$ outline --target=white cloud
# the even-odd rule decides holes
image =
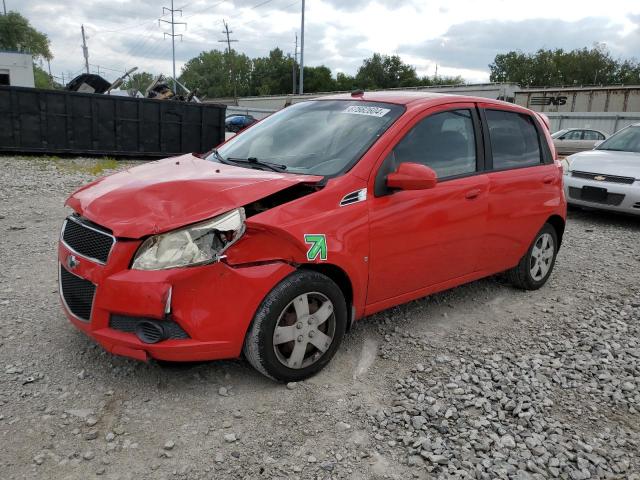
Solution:
[[[589,47],[595,42],[605,42],[617,56],[640,55],[640,3],[635,0],[611,0],[586,4],[581,0],[564,0],[560,6],[557,1],[540,0],[531,8],[506,0],[458,0],[454,3],[443,0],[424,1],[356,0],[307,0],[307,11],[305,63],[309,65],[325,64],[335,72],[355,73],[362,60],[374,53],[399,54],[422,74],[433,74],[437,63],[439,75],[460,75],[471,81],[487,81],[489,64],[496,53],[517,48],[530,51],[542,47]],[[100,66],[110,79],[118,74],[104,68],[123,70],[134,65],[154,73],[171,72],[171,41],[162,34],[168,29],[166,25],[159,26],[157,20],[162,14],[162,5],[171,1],[143,0],[76,0],[71,7],[67,1],[6,0],[8,8],[20,11],[39,29],[51,37],[55,58],[51,65],[54,74],[81,71],[83,64],[79,26],[84,23],[89,35],[90,64]],[[300,0],[175,0],[176,8],[183,8],[183,20],[188,23],[187,29],[177,25],[177,33],[184,33],[184,40],[175,44],[178,69],[190,58],[205,50],[225,47],[217,41],[222,38],[222,19],[228,19],[234,38],[241,40],[233,47],[250,56],[261,56],[277,46],[293,54],[294,33],[300,29]]]

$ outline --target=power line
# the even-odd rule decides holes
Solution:
[[[254,23],[258,21],[262,21],[266,18],[268,18],[274,14],[272,13],[271,14],[241,23],[237,25],[236,26],[236,27],[240,26],[240,27],[248,25]],[[281,10],[286,10],[288,8],[298,4],[301,0],[295,0],[295,1],[279,8],[283,9]],[[281,9],[277,11],[275,13],[280,13]],[[255,7],[250,8],[250,10],[255,8],[258,6],[253,6]],[[229,17],[232,18],[234,17]]]
[[[234,73],[233,62],[231,56],[231,43],[239,41],[236,39],[231,39],[230,35],[234,32],[229,30],[229,26],[224,19],[223,22],[225,29],[222,33],[226,35],[226,39],[218,40],[218,42],[226,42],[228,46],[228,50],[227,52],[230,71],[230,79],[233,83],[234,89],[234,97],[237,103],[237,84]]]
[[[188,25],[184,22],[175,22],[175,13],[179,12],[182,17],[182,9],[174,9],[174,0],[171,0],[171,8],[163,7],[163,15],[165,12],[170,12],[171,16],[171,21],[165,20],[161,18],[157,21],[167,23],[171,25],[171,33],[164,32],[164,36],[170,36],[172,43],[172,50],[173,72],[173,90],[177,95],[176,69],[175,62],[175,37],[178,36],[182,39],[183,35],[181,34],[175,34],[175,25],[181,24],[182,25]]]

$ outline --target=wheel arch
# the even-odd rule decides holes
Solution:
[[[557,215],[553,215],[546,221],[555,229],[558,240],[558,250],[562,244],[562,240],[566,224],[565,220],[561,216]]]
[[[353,286],[351,280],[346,272],[341,268],[335,264],[323,263],[312,263],[307,264],[300,264],[299,269],[311,270],[326,276],[336,283],[342,292],[345,298],[348,316],[347,331],[349,331],[355,319]]]

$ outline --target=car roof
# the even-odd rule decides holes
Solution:
[[[477,102],[514,106],[514,104],[482,97],[477,97],[454,94],[446,94],[417,91],[377,91],[373,92],[365,92],[361,94],[340,94],[324,96],[316,100],[348,100],[353,101],[357,100],[364,101],[396,104],[401,105],[436,105],[453,101],[460,102]]]

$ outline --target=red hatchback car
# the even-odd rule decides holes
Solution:
[[[297,381],[318,372],[333,357],[352,321],[396,305],[506,270],[514,285],[526,289],[539,289],[551,274],[564,231],[566,210],[561,171],[544,117],[512,104],[480,98],[420,93],[356,93],[298,103],[263,120],[202,158],[186,155],[149,163],[98,180],[76,191],[66,202],[75,212],[64,221],[59,246],[59,282],[63,307],[72,323],[113,353],[144,360],[192,361],[244,357],[263,374],[282,381]]]

